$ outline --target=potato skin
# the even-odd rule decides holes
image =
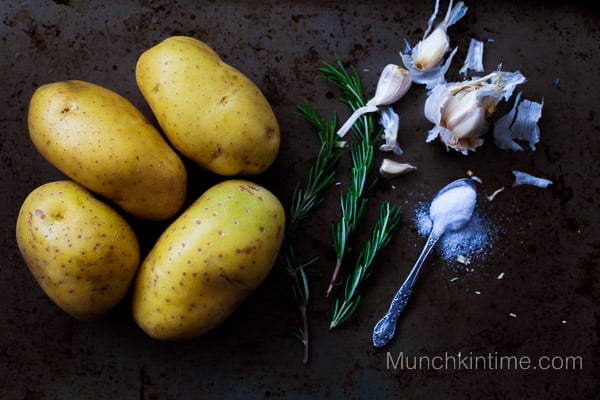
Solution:
[[[28,121],[30,136],[36,148],[46,159],[70,178],[92,191],[103,196],[131,215],[148,220],[164,220],[171,217],[182,207],[186,193],[187,175],[183,162],[161,135],[129,101],[116,93],[97,85],[82,81],[67,81],[53,83],[42,86],[35,91],[30,102]]]
[[[125,219],[109,206],[96,198],[83,187],[73,181],[57,181],[42,185],[31,192],[23,202],[16,222],[16,236],[18,247],[28,267],[43,290],[54,303],[75,318],[84,321],[97,320],[122,299],[128,290],[139,265],[140,253],[137,237]]]
[[[218,54],[203,42],[186,36],[172,36],[144,52],[138,60],[136,67],[136,79],[139,87],[171,144],[185,156],[211,172],[225,176],[255,175],[263,172],[271,166],[278,154],[280,143],[280,129],[272,108],[258,87],[239,71],[222,61]]]
[[[152,338],[164,340],[181,340],[196,337],[209,332],[229,317],[242,301],[263,282],[276,261],[283,237],[285,222],[285,212],[278,199],[265,188],[244,180],[226,180],[207,190],[175,221],[163,233],[140,267],[134,286],[132,302],[133,316],[138,325]]]

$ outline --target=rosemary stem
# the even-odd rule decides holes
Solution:
[[[336,261],[336,264],[330,281],[326,294],[326,298],[330,295],[337,280],[337,277],[341,268],[342,262],[342,261],[339,257]]]
[[[306,305],[302,305],[304,306],[300,306],[300,310],[302,318],[303,326],[303,339],[302,341],[304,349],[303,364],[307,364],[309,359],[309,329],[308,322],[307,309]]]

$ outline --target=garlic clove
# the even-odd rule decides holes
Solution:
[[[424,39],[417,44],[412,50],[411,61],[412,66],[418,71],[428,71],[439,68],[445,55],[449,49],[449,37],[447,33],[447,29],[458,21],[466,14],[468,7],[461,1],[453,6],[453,1],[450,0],[447,12],[443,21],[429,34],[429,32],[437,14],[439,6],[439,0],[436,0],[434,11],[428,22],[428,26],[424,35]]]
[[[338,129],[337,134],[342,137],[348,132],[359,117],[367,113],[377,111],[379,106],[386,105],[390,105],[396,102],[406,94],[410,88],[412,81],[410,74],[407,70],[395,64],[387,64],[384,68],[378,81],[374,97],[367,102],[363,107],[356,109],[344,124]]]
[[[382,162],[379,169],[380,174],[385,178],[390,179],[403,174],[414,171],[418,168],[410,164],[406,163],[400,163],[386,158]]]
[[[409,71],[395,64],[387,64],[384,68],[378,81],[374,98],[369,101],[378,106],[385,105],[390,105],[398,101],[407,93],[411,86],[412,80]]]
[[[430,69],[439,65],[449,48],[449,39],[444,26],[438,26],[429,36],[418,44],[413,51],[413,64],[416,69],[420,71],[425,71]]]
[[[469,46],[466,57],[464,61],[463,65],[459,71],[460,74],[467,75],[468,69],[476,72],[484,72],[483,61],[483,54],[484,46],[483,42],[472,38],[470,40]]]

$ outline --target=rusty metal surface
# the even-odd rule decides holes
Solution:
[[[334,54],[358,69],[371,94],[382,66],[399,60],[405,37],[414,44],[421,36],[434,2],[382,1],[279,2],[273,1],[138,1],[100,2],[68,0],[1,2],[0,33],[2,92],[0,151],[2,195],[0,241],[4,254],[0,275],[0,398],[7,399],[388,398],[598,398],[598,277],[600,253],[600,139],[599,92],[600,16],[591,6],[533,1],[466,1],[470,8],[466,17],[450,30],[451,41],[461,47],[447,78],[460,79],[458,71],[471,37],[486,41],[484,64],[488,72],[502,62],[505,70],[520,69],[529,80],[522,88],[527,98],[545,103],[541,123],[541,141],[536,151],[508,152],[497,149],[488,133],[484,147],[466,157],[446,150],[438,142],[424,143],[429,124],[422,115],[425,88],[416,86],[396,107],[401,117],[400,144],[406,154],[401,159],[418,165],[419,171],[390,181],[380,181],[369,195],[371,205],[364,226],[376,221],[376,205],[385,199],[403,207],[404,216],[390,246],[381,254],[355,317],[339,330],[327,331],[330,302],[323,297],[333,260],[328,224],[337,218],[339,193],[347,182],[349,161],[346,152],[338,172],[339,187],[331,188],[322,206],[302,226],[303,241],[298,250],[308,255],[319,254],[321,278],[313,278],[310,312],[312,341],[310,365],[301,365],[301,347],[292,334],[299,322],[296,311],[284,293],[289,290],[276,271],[220,328],[203,337],[178,344],[152,341],[133,323],[127,298],[98,323],[78,323],[61,311],[44,295],[22,261],[14,240],[14,226],[20,204],[31,190],[45,182],[65,178],[37,153],[28,137],[26,121],[28,102],[36,86],[59,80],[83,79],[105,86],[127,97],[151,119],[151,113],[135,84],[134,65],[141,52],[170,35],[183,34],[199,38],[214,47],[226,61],[254,80],[271,102],[281,124],[283,138],[280,156],[268,173],[254,179],[273,190],[287,206],[296,181],[302,179],[319,146],[312,129],[294,113],[303,100],[314,102],[324,115],[349,113],[333,98],[334,88],[316,77],[322,61],[334,62]],[[370,343],[371,331],[416,258],[424,241],[412,221],[417,206],[450,180],[464,176],[469,168],[482,178],[480,208],[498,233],[486,257],[455,282],[456,273],[435,254],[427,263],[408,308],[400,320],[396,339],[386,348],[376,351]],[[408,369],[390,368],[388,357],[402,354],[407,356],[484,355],[531,356],[580,356],[584,364],[578,370]],[[490,203],[482,195],[512,184],[512,168],[550,178],[556,183],[547,190],[529,187],[505,191]],[[189,164],[191,200],[218,179]],[[166,225],[135,222],[145,252]],[[367,228],[356,237],[356,248],[367,238]]]

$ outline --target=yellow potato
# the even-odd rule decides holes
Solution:
[[[212,172],[225,176],[252,175],[262,173],[271,166],[278,154],[280,143],[279,125],[270,105],[258,87],[242,73],[224,62],[215,51],[201,41],[186,36],[173,36],[146,51],[139,58],[136,68],[136,79],[139,87],[166,135],[174,147],[185,156]]]
[[[185,199],[187,174],[182,161],[161,135],[129,101],[112,91],[84,81],[65,81],[42,86],[35,91],[30,102],[28,121],[30,136],[35,146],[46,159],[65,174],[88,189],[103,196],[127,212],[141,219],[154,220],[164,220],[174,215],[181,207]]]
[[[19,249],[27,265],[41,287],[51,300],[66,312],[79,320],[90,321],[98,319],[123,298],[132,282],[140,260],[140,252],[137,238],[131,227],[114,209],[97,199],[83,187],[73,181],[58,181],[45,184],[32,191],[23,202],[16,224],[16,238]]]
[[[167,340],[178,340],[192,338],[208,332],[223,322],[238,306],[266,277],[275,263],[283,237],[285,222],[285,214],[280,202],[273,194],[262,187],[244,180],[228,180],[211,187],[179,217],[161,236],[140,267],[134,286],[132,307],[135,320],[142,329],[153,338]]]

